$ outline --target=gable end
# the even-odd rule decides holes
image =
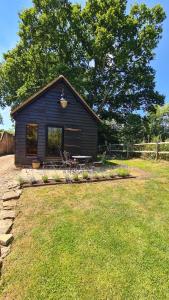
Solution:
[[[57,83],[61,81],[63,81],[77,98],[78,98],[80,102],[89,114],[93,117],[96,122],[100,123],[101,121],[99,117],[96,114],[90,107],[86,102],[75,89],[66,78],[62,75],[61,74],[58,78],[52,81],[47,85],[37,92],[30,97],[13,110],[11,112],[11,116],[15,118],[15,115],[24,108],[33,102],[52,87]]]

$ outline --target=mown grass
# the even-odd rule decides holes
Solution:
[[[140,160],[122,162],[130,166],[139,167],[152,174],[149,178],[92,184],[63,186],[43,188],[34,188],[25,190],[20,200],[20,213],[15,221],[14,232],[15,240],[13,244],[12,251],[5,261],[1,285],[1,299],[37,300],[74,299],[96,300],[109,299],[169,299],[169,237],[168,233],[169,223],[169,164],[148,162]]]
[[[167,161],[159,161],[151,160],[135,159],[132,159],[128,160],[112,160],[108,162],[119,165],[126,165],[130,167],[140,168],[141,169],[145,171],[150,172],[153,177],[165,177],[169,178],[169,162]]]

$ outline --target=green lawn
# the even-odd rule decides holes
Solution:
[[[132,167],[138,167],[150,173],[150,178],[78,185],[69,185],[44,188],[34,188],[25,190],[20,200],[20,212],[15,222],[14,231],[15,240],[12,247],[12,251],[5,261],[0,294],[2,299],[38,300],[77,299],[95,300],[146,299],[169,299],[169,163],[165,162],[157,163],[140,160],[122,161]]]

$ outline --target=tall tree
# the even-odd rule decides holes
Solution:
[[[39,88],[60,74],[64,74],[84,96],[88,102],[102,118],[107,119],[118,118],[118,114],[127,114],[139,109],[150,110],[156,104],[163,104],[164,98],[155,88],[155,72],[149,63],[154,57],[154,50],[157,46],[162,33],[162,23],[165,18],[165,14],[160,4],[150,8],[143,4],[134,4],[129,13],[126,12],[127,0],[88,0],[84,8],[79,5],[73,5],[67,0],[33,0],[33,7],[25,10],[20,13],[19,41],[15,48],[4,55],[4,60],[0,68],[0,105],[10,105],[15,106]]]
[[[100,131],[99,140],[99,144],[103,144],[106,141],[110,143],[123,143],[130,144],[142,142],[147,139],[146,124],[147,119],[146,118],[134,113],[127,113],[129,114],[122,115],[120,119],[117,123],[114,119],[110,121],[106,120]]]
[[[169,139],[169,104],[165,104],[164,106],[157,106],[155,107],[155,111],[150,113],[147,118],[147,124],[148,124],[147,128],[147,132],[149,136],[149,139],[153,140],[164,141],[167,139]]]

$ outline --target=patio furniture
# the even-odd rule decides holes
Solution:
[[[92,158],[92,156],[77,155],[76,156],[72,156],[72,158],[76,159],[78,162],[78,167],[81,171],[82,170],[86,169],[86,166]]]
[[[48,160],[50,161],[45,161],[42,163],[42,167],[43,169],[48,168],[53,168],[51,169],[59,168],[63,165],[62,164],[61,160]]]
[[[75,159],[71,159],[70,153],[66,151],[63,152],[63,153],[65,160],[66,163],[72,168],[76,168],[78,165],[78,161]]]
[[[80,162],[88,163],[92,158],[92,156],[77,155],[71,157],[79,161]]]
[[[62,167],[66,168],[70,168],[71,167],[71,163],[66,159],[64,153],[61,151],[60,150],[60,154],[62,165]]]
[[[96,162],[93,162],[94,167],[100,167],[104,164],[100,161]]]

